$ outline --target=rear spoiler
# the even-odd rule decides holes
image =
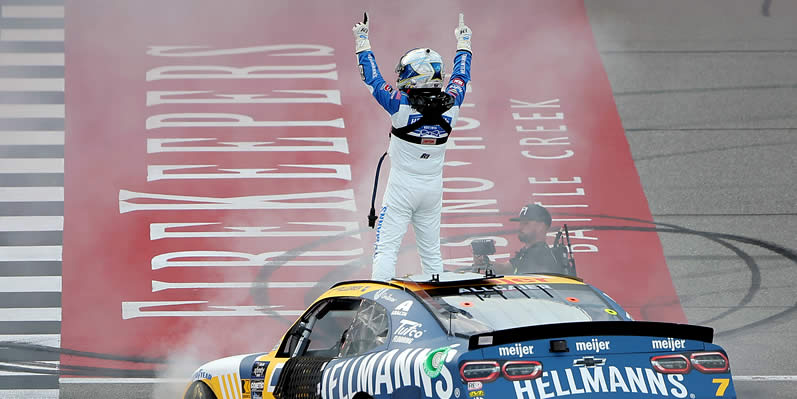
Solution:
[[[670,337],[680,339],[696,340],[709,343],[713,342],[714,328],[694,325],[644,321],[591,321],[589,322],[578,322],[551,324],[522,327],[477,334],[469,337],[469,350],[479,349],[490,346],[507,344],[521,341],[580,336],[639,336]]]

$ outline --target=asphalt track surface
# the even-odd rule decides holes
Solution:
[[[663,228],[669,225],[706,232],[731,234],[790,248],[792,257],[797,246],[797,189],[795,182],[797,142],[797,68],[797,26],[797,2],[759,1],[587,1],[588,13],[640,177],[655,221]],[[728,351],[735,376],[796,375],[797,331],[797,264],[791,259],[744,240],[711,240],[717,236],[661,232],[660,237],[674,284],[689,322],[715,327],[717,342]],[[740,398],[797,398],[797,382],[734,382]]]
[[[797,376],[797,311],[797,261],[794,257],[797,244],[797,187],[794,182],[797,171],[797,115],[794,110],[797,99],[797,3],[783,1],[627,1],[586,0],[588,13],[640,177],[656,224],[638,234],[659,234],[680,301],[690,322],[716,328],[716,342],[728,350],[735,376]],[[154,386],[147,383],[109,385],[69,383],[61,385],[61,398],[151,398]],[[797,398],[797,382],[735,381],[735,387],[740,398]]]

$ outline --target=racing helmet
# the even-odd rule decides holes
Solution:
[[[427,48],[417,48],[409,51],[401,57],[396,67],[396,72],[398,75],[397,84],[398,90],[404,90],[412,88],[437,88],[442,90],[443,86],[444,72],[444,65],[441,56],[434,50]]]

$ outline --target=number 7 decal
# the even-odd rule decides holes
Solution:
[[[730,379],[726,378],[714,378],[716,379],[712,379],[712,383],[716,383],[719,384],[715,396],[720,397],[720,396],[724,396],[725,391],[729,385]]]

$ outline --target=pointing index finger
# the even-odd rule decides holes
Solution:
[[[460,27],[464,25],[464,13],[459,13],[459,25]]]

